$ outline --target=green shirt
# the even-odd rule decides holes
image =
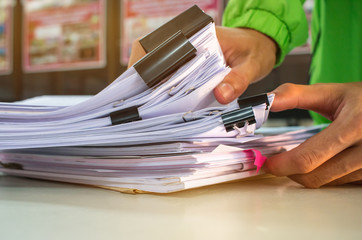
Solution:
[[[312,47],[313,55],[311,67],[311,84],[325,82],[343,82],[362,81],[362,0],[315,0],[315,5],[312,18]],[[225,10],[223,18],[223,25],[230,27],[245,27],[257,30],[267,35],[275,40],[279,47],[276,67],[282,62],[286,54],[295,47],[305,43],[308,36],[308,24],[302,7],[304,0],[230,0]],[[312,116],[317,124],[329,121],[323,117],[313,112]]]

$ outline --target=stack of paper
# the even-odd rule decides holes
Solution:
[[[165,193],[229,181],[256,175],[262,173],[259,169],[265,160],[263,155],[270,155],[295,146],[315,133],[318,129],[303,130],[299,132],[263,137],[254,133],[267,119],[274,96],[265,94],[245,99],[239,99],[227,105],[221,105],[216,102],[212,91],[230,70],[226,65],[216,37],[215,27],[211,19],[195,6],[162,27],[140,41],[148,54],[98,94],[79,103],[68,106],[43,104],[33,105],[26,103],[0,103],[0,171],[13,175],[58,181],[92,185],[124,191]],[[155,39],[163,39],[160,43],[155,44]]]
[[[212,142],[207,139],[184,142],[176,142],[153,145],[143,145],[128,147],[65,147],[57,148],[25,149],[14,151],[6,151],[1,154],[2,171],[12,175],[42,179],[92,185],[108,188],[124,192],[153,192],[164,193],[182,190],[245,178],[263,173],[263,171],[256,173],[255,158],[258,150],[245,150],[251,148],[257,148],[262,154],[267,156],[287,150],[297,145],[320,130],[320,127],[314,127],[256,139],[246,143],[235,139],[229,142],[225,139],[216,139]],[[227,144],[230,146],[218,145],[221,143]]]

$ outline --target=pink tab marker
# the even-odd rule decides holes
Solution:
[[[244,152],[253,152],[255,157],[254,164],[257,167],[256,172],[257,174],[265,162],[267,158],[267,157],[264,156],[260,153],[261,152],[255,149],[247,149],[249,150],[244,150]]]

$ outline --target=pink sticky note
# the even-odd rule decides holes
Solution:
[[[260,153],[261,152],[255,149],[247,149],[249,150],[244,150],[244,152],[251,152],[253,153],[255,158],[254,163],[254,164],[257,168],[256,172],[258,173],[261,168],[265,162],[267,158]]]

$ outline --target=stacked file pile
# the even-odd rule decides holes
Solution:
[[[98,94],[78,104],[67,106],[33,105],[0,103],[0,171],[19,176],[92,185],[124,191],[141,192],[171,192],[254,176],[261,173],[256,171],[256,167],[261,167],[266,155],[277,153],[289,146],[294,146],[314,134],[316,129],[311,129],[303,134],[287,133],[272,137],[264,137],[253,132],[266,121],[274,96],[265,94],[245,99],[239,99],[228,105],[221,105],[216,102],[212,91],[230,70],[226,65],[216,37],[214,24],[211,18],[203,13],[198,7],[194,6],[141,40],[142,45],[148,54]]]

